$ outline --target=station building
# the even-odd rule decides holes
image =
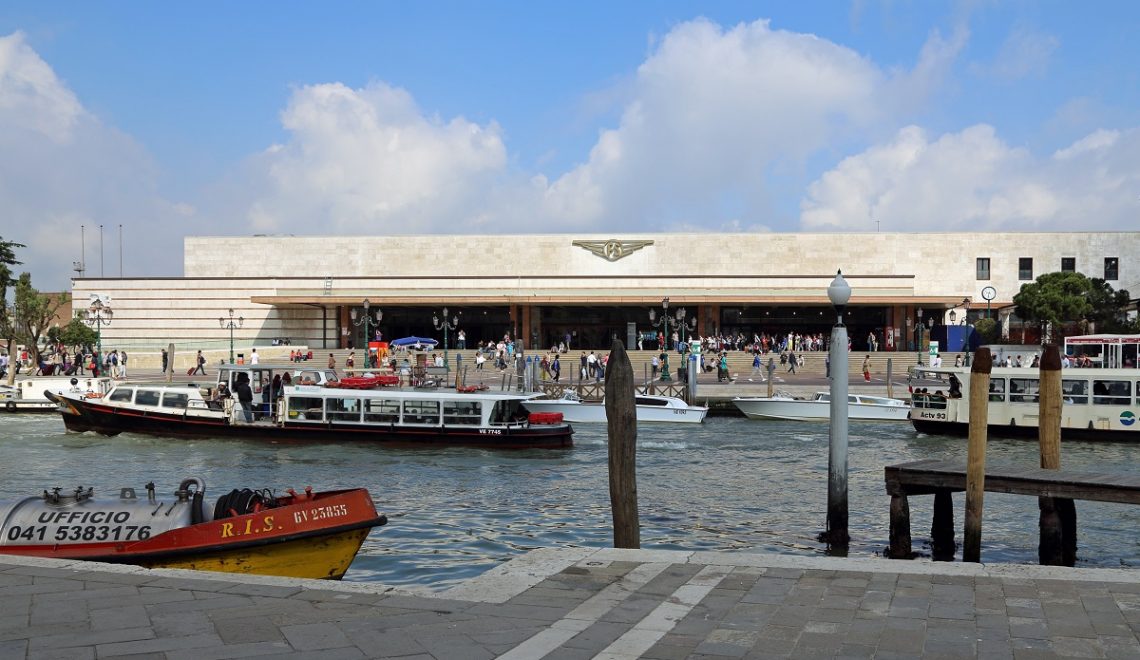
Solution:
[[[232,337],[238,348],[283,343],[329,349],[364,345],[364,304],[370,307],[369,336],[379,329],[385,340],[412,335],[433,337],[456,348],[456,334],[463,329],[468,347],[509,334],[531,347],[555,345],[569,336],[571,348],[607,348],[613,336],[628,341],[638,334],[665,330],[662,316],[669,318],[667,337],[676,329],[683,334],[827,332],[836,318],[825,291],[839,269],[853,289],[846,320],[857,350],[865,350],[868,335],[875,332],[882,350],[909,350],[936,326],[969,323],[990,314],[1008,324],[1014,294],[1043,273],[1069,270],[1108,280],[1115,289],[1140,290],[1140,232],[1006,233],[662,233],[658,234],[186,237],[183,277],[80,278],[71,283],[78,310],[93,293],[109,298],[114,319],[100,328],[104,345],[115,347],[222,346]],[[432,326],[445,310],[458,326],[445,331]]]

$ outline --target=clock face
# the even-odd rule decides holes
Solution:
[[[988,301],[993,300],[996,296],[996,290],[993,286],[988,286],[982,289],[981,294],[984,299]]]

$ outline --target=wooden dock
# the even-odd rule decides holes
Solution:
[[[952,560],[955,552],[952,493],[966,491],[966,462],[929,459],[885,467],[886,492],[891,496],[890,513],[890,545],[887,555],[892,558],[910,558],[914,556],[911,547],[909,501],[911,495],[935,495],[934,512],[931,534],[933,559]],[[1036,467],[986,466],[985,491],[1070,500],[1082,500],[1140,504],[1140,475],[1107,474],[1044,469]],[[1070,529],[1063,530],[1066,537],[1063,544],[1075,553],[1076,543],[1075,514]]]

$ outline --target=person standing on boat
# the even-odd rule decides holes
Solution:
[[[234,388],[244,419],[246,423],[253,423],[253,417],[252,410],[253,394],[248,377],[245,373],[241,374],[237,383]]]

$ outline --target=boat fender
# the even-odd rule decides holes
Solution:
[[[17,407],[15,401],[14,401],[9,400],[6,404],[6,409],[10,412],[15,412]]]
[[[93,399],[102,398],[102,395],[103,394],[91,391],[89,391],[85,394],[85,398],[89,399]]]

